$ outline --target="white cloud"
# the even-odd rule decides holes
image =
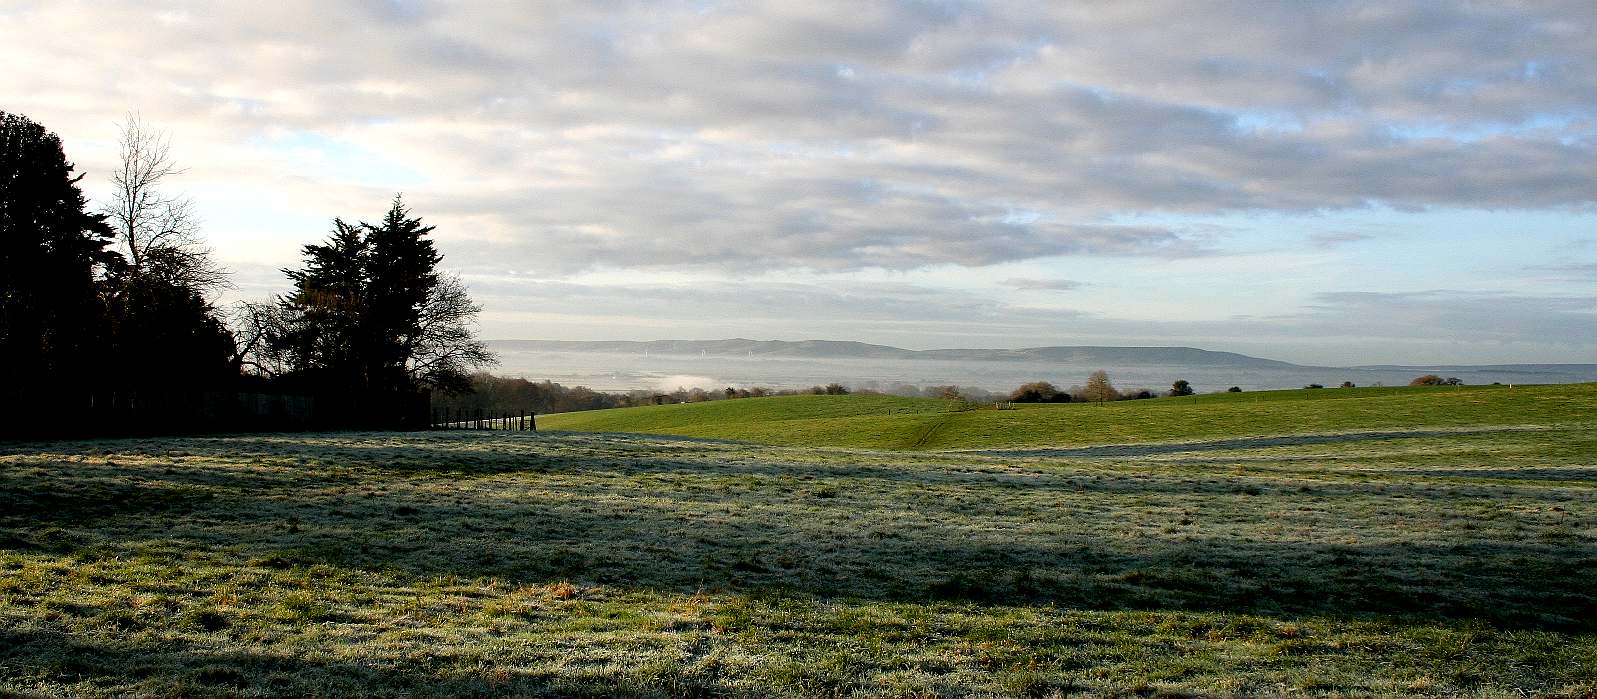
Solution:
[[[173,2],[154,10],[141,1],[8,3],[0,30],[0,107],[30,115],[65,136],[69,154],[91,173],[108,167],[114,121],[132,108],[171,131],[220,253],[285,264],[326,226],[296,232],[266,222],[375,217],[396,190],[438,229],[450,263],[483,277],[513,273],[566,277],[584,272],[721,273],[729,280],[768,271],[924,270],[1070,257],[1166,260],[1222,253],[1227,243],[1181,217],[1364,210],[1486,209],[1591,213],[1597,205],[1597,44],[1585,2],[1092,3],[790,2],[709,3]],[[1308,243],[1323,250],[1387,232],[1315,234]],[[983,311],[1025,320],[1028,310],[1007,306]]]

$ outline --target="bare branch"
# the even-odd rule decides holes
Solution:
[[[199,222],[190,198],[165,194],[161,189],[165,179],[185,172],[171,160],[169,139],[164,132],[148,128],[136,113],[130,113],[120,127],[120,168],[112,173],[112,200],[101,209],[116,229],[118,246],[128,260],[131,273],[153,275],[167,282],[207,294],[229,284],[226,273],[212,258],[211,250],[203,244],[199,231]]]

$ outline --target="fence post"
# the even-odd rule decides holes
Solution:
[[[536,415],[534,411],[528,415],[531,431],[537,432],[536,419]]]

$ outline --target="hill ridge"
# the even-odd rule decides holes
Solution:
[[[1099,362],[1113,364],[1158,364],[1179,363],[1195,365],[1296,368],[1304,365],[1236,353],[1181,346],[1056,345],[1021,348],[945,348],[917,350],[846,340],[754,340],[743,337],[722,340],[586,341],[550,340],[492,340],[493,345],[522,350],[533,350],[740,357],[874,358],[982,361]]]

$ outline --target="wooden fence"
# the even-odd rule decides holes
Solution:
[[[436,430],[491,430],[514,431],[537,431],[535,412],[522,410],[514,412],[500,411],[488,411],[481,409],[450,408],[433,407],[431,413],[430,428]]]

